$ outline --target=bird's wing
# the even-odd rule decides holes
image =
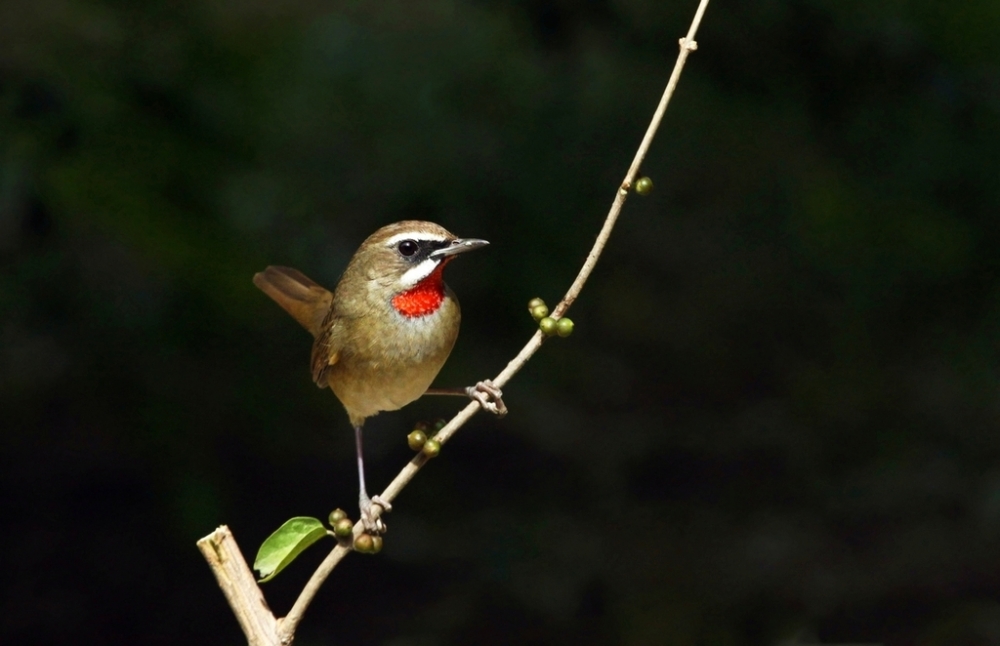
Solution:
[[[372,306],[369,300],[369,281],[359,278],[358,269],[351,261],[332,298],[332,305],[320,324],[320,332],[314,344],[312,354],[312,372],[314,381],[321,388],[329,386],[327,378],[329,369],[340,361],[343,355],[351,346],[351,339],[355,336],[359,326],[363,327],[365,320],[371,321],[370,315]]]
[[[296,269],[278,266],[269,266],[265,270],[254,275],[253,281],[255,285],[271,298],[317,339],[322,333],[324,321],[330,312],[333,299],[333,294],[307,277]]]
[[[313,345],[311,363],[314,382],[321,388],[328,386],[326,375],[327,370],[339,361],[342,331],[342,325],[338,325],[338,318],[335,312],[331,307],[322,323],[322,328]]]

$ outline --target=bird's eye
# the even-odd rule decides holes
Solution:
[[[398,249],[400,253],[404,256],[409,257],[414,255],[418,250],[418,244],[413,240],[408,239],[401,241],[398,245]]]

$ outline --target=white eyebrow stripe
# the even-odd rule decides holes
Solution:
[[[441,235],[415,231],[398,233],[391,237],[385,242],[385,246],[390,247],[394,246],[400,242],[407,239],[418,240],[427,240],[440,242],[444,242],[448,239]]]
[[[440,263],[441,259],[427,258],[415,266],[405,272],[400,279],[401,285],[405,290],[413,287],[432,273]]]

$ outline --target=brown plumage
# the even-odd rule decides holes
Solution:
[[[437,224],[419,221],[403,221],[381,228],[364,241],[350,261],[333,293],[292,268],[272,266],[254,276],[254,283],[313,335],[312,376],[319,387],[330,387],[344,406],[356,431],[362,515],[371,530],[381,530],[369,512],[371,503],[365,490],[361,449],[361,428],[365,419],[382,411],[397,410],[424,394],[448,357],[457,338],[461,318],[458,300],[441,278],[442,268],[457,254],[486,245],[486,241],[458,238]],[[502,407],[498,391],[487,382],[461,391],[489,406],[482,393],[490,395]]]

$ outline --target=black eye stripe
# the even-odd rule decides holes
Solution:
[[[395,244],[396,251],[408,262],[418,262],[427,258],[430,254],[439,249],[445,248],[451,245],[451,241],[433,240],[423,240],[415,238],[411,239],[407,238]]]

